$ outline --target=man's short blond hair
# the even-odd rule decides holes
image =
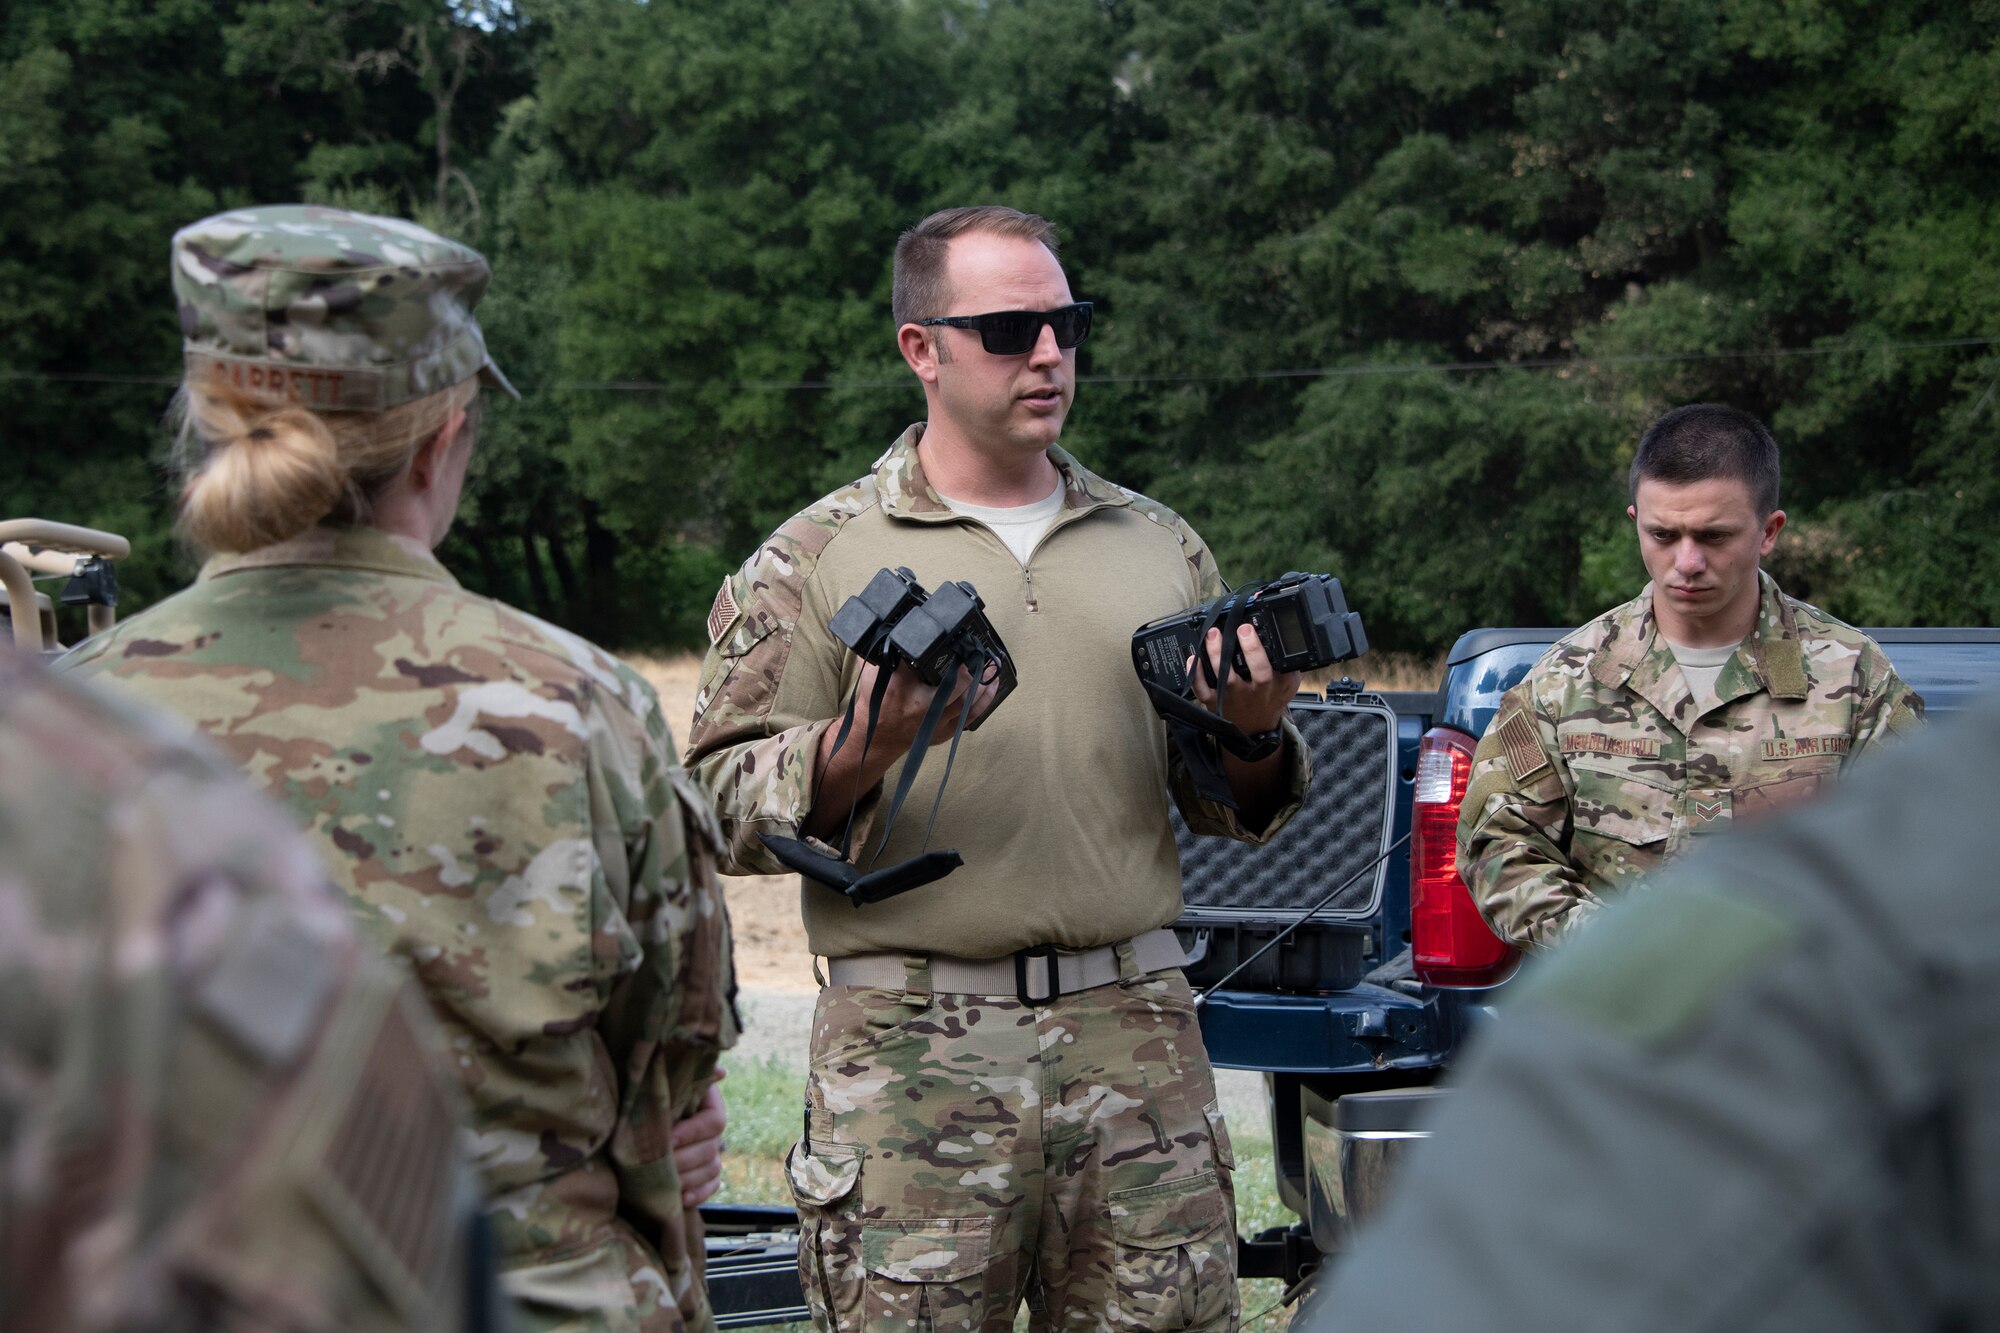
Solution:
[[[960,235],[977,232],[1025,238],[1041,243],[1059,261],[1056,226],[1045,218],[1000,205],[983,205],[948,209],[933,213],[901,234],[896,245],[893,271],[892,312],[897,326],[950,313],[947,308],[951,295],[944,275],[949,242]]]

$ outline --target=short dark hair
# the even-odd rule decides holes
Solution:
[[[1644,478],[1678,486],[1722,477],[1742,480],[1748,487],[1759,519],[1779,508],[1780,456],[1776,439],[1757,417],[1721,404],[1692,404],[1673,409],[1653,422],[1642,435],[1629,472],[1629,495],[1635,503],[1638,485]]]
[[[893,264],[892,313],[897,326],[945,314],[950,295],[944,276],[949,241],[968,232],[981,232],[1020,237],[1039,242],[1059,260],[1055,225],[1044,218],[1001,205],[980,205],[936,211],[901,234],[897,242]]]

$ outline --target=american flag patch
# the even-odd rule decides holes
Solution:
[[[436,1305],[451,1253],[451,1211],[455,1205],[455,1121],[452,1110],[426,1072],[430,1056],[400,1003],[391,1003],[340,1124],[328,1144],[314,1192],[318,1205],[332,1216],[347,1239],[359,1248],[371,1271],[405,1311],[420,1311]]]
[[[1508,715],[1500,724],[1499,737],[1510,770],[1517,781],[1527,781],[1548,766],[1548,760],[1540,745],[1534,724],[1525,713],[1517,711]]]
[[[712,644],[719,643],[723,635],[738,617],[738,608],[733,596],[729,581],[725,580],[719,589],[707,619],[707,633]]]

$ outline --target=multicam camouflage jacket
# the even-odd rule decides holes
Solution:
[[[1483,913],[1501,936],[1529,948],[1551,945],[1593,913],[1604,898],[1688,850],[1691,838],[1808,798],[1875,740],[1918,724],[1924,706],[1869,637],[1780,591],[1768,574],[1762,574],[1759,624],[1720,671],[1710,708],[1698,707],[1652,614],[1652,587],[1556,643],[1503,701],[1476,754],[1459,826],[1458,865]]]
[[[1131,666],[1130,635],[1140,624],[1219,595],[1224,589],[1211,554],[1189,525],[1164,506],[1096,476],[1059,448],[1049,451],[1065,487],[1061,510],[1025,564],[988,528],[951,510],[923,475],[920,427],[913,426],[877,461],[870,475],[821,499],[780,527],[721,588],[712,613],[687,762],[715,798],[732,871],[781,873],[758,833],[795,836],[817,800],[815,765],[821,735],[838,721],[859,676],[860,660],[827,629],[830,616],[883,566],[908,566],[927,588],[952,578],[972,582],[1020,674],[1017,691],[963,742],[937,820],[933,845],[961,850],[966,864],[939,883],[857,910],[833,890],[808,883],[803,911],[812,950],[830,957],[893,949],[993,958],[1030,946],[1094,947],[1165,925],[1181,912],[1178,860],[1165,797],[1169,791],[1193,831],[1255,841],[1269,839],[1296,810],[1310,775],[1310,753],[1286,721],[1289,799],[1261,829],[1247,829],[1232,808],[1199,798]],[[881,787],[863,795],[855,824],[856,856],[884,866],[918,852],[945,764],[925,763],[886,847],[874,817]],[[900,762],[881,784],[893,788],[903,770]]]
[[[175,720],[121,706],[0,647],[0,1163],[0,1324],[24,1330],[348,1329],[429,1331],[462,1327],[467,1227],[477,1196],[457,1138],[457,1089],[430,1055],[438,1036],[408,980],[359,940],[322,868],[292,822]]]
[[[714,866],[715,820],[678,767],[653,689],[624,665],[574,636],[460,588],[426,550],[375,530],[319,531],[250,554],[213,559],[193,587],[77,649],[64,663],[192,719],[308,827],[369,938],[410,965],[441,1021],[472,1107],[472,1152],[491,1194],[507,1289],[539,1311],[576,1311],[578,1328],[672,1328],[707,1316],[687,1255],[670,1127],[695,1108],[735,1027],[727,920]]]

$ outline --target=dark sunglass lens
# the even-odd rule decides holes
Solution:
[[[1058,347],[1065,350],[1074,348],[1082,342],[1090,331],[1092,310],[1089,306],[1073,305],[1049,313],[1048,321],[1055,334]]]
[[[980,330],[984,351],[996,355],[1017,355],[1030,350],[1039,334],[1041,321],[1034,312],[995,312],[982,317]]]

